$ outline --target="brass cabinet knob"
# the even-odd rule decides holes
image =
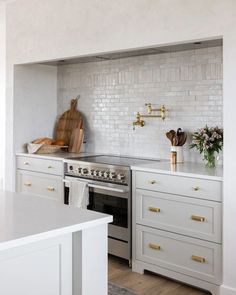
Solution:
[[[195,215],[191,215],[191,219],[195,221],[201,222],[205,222],[206,220],[206,218],[202,216]]]
[[[161,211],[160,208],[154,207],[149,207],[148,210],[152,212],[159,213]]]
[[[152,184],[156,184],[158,182],[155,180],[150,180],[149,183]]]
[[[30,187],[32,184],[31,182],[26,182],[25,181],[24,186]]]
[[[49,169],[53,168],[53,166],[49,165],[48,168]]]
[[[149,243],[149,248],[153,249],[154,250],[160,250],[161,248],[161,246],[157,244],[151,243]]]
[[[29,165],[29,162],[25,161],[27,162],[22,163],[25,165]]]
[[[55,191],[55,188],[50,186],[46,188],[48,189],[47,190],[51,192]]]
[[[194,255],[192,255],[191,259],[194,261],[201,263],[206,263],[206,259],[203,257],[198,256]]]
[[[191,188],[195,191],[199,191],[200,189],[200,187],[199,186],[195,186]]]

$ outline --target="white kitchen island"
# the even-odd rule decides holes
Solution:
[[[112,216],[67,206],[54,201],[29,195],[1,191],[0,194],[0,294],[7,295],[100,295],[107,295],[107,224],[112,221]]]

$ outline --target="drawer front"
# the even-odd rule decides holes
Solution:
[[[188,196],[196,198],[206,199],[221,202],[222,183],[219,181],[208,180],[188,177],[175,176],[164,174],[153,173],[137,171],[136,174],[136,188],[138,188],[169,193],[180,195]]]
[[[62,202],[63,202],[63,185],[62,178],[58,176],[50,175],[39,173],[32,172],[28,171],[18,170],[17,173],[17,190],[18,192],[27,193],[35,195],[44,197]]]
[[[141,190],[137,189],[135,197],[136,209],[136,223],[178,233],[214,242],[221,243],[222,237],[221,238],[222,227],[221,212],[222,210],[221,203],[173,195],[164,193]]]
[[[136,227],[136,259],[145,262],[162,267],[204,280],[212,283],[221,284],[221,246],[217,244],[203,241],[182,236],[138,225]]]
[[[22,169],[30,171],[40,172],[45,173],[57,175],[63,175],[63,162],[54,160],[42,159],[34,158],[30,157],[18,156],[16,161],[17,169]]]

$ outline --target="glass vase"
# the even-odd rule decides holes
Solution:
[[[213,152],[205,151],[204,154],[204,160],[206,167],[211,168],[215,168],[216,166],[216,159],[215,152]]]

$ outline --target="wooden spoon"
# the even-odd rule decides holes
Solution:
[[[179,140],[178,144],[179,146],[183,146],[185,143],[187,139],[187,133],[183,132],[183,133],[179,135]]]
[[[171,142],[172,146],[174,145],[173,142],[173,141],[176,136],[176,132],[174,130],[170,130],[170,131],[166,133],[166,135]]]
[[[173,146],[178,146],[178,136],[176,135],[173,139]]]

